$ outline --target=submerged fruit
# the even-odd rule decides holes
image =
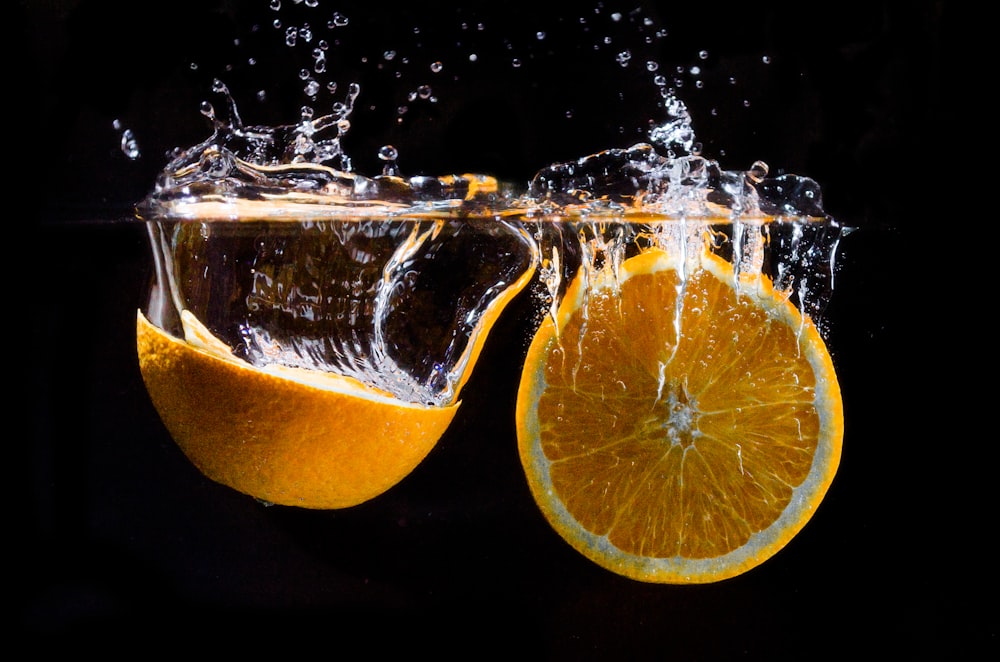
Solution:
[[[379,495],[402,480],[426,457],[450,424],[459,405],[427,406],[403,401],[353,379],[319,371],[273,366],[261,369],[237,358],[186,310],[182,317],[189,342],[172,336],[150,323],[140,311],[137,317],[137,346],[141,373],[150,396],[168,431],[189,459],[210,479],[270,503],[318,509],[342,508],[355,505]]]
[[[781,549],[808,521],[827,492],[839,464],[843,432],[842,398],[831,358],[818,331],[767,278],[758,274],[735,276],[732,265],[708,251],[686,266],[661,249],[650,249],[625,261],[615,273],[601,273],[588,283],[584,270],[570,287],[556,315],[545,320],[531,342],[521,379],[516,410],[519,453],[532,495],[553,528],[578,551],[605,568],[636,580],[667,583],[705,583],[732,577],[757,566]]]

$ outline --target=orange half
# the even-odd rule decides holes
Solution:
[[[329,373],[278,366],[258,368],[232,355],[225,343],[212,336],[189,311],[182,312],[187,340],[174,337],[149,322],[140,311],[137,316],[137,348],[141,373],[151,399],[168,431],[186,456],[210,479],[267,502],[313,509],[334,509],[357,505],[384,492],[404,478],[426,457],[450,424],[460,404],[438,407],[405,402],[353,379]]]
[[[651,249],[625,261],[616,273],[580,274],[571,285],[556,314],[545,319],[531,342],[520,382],[516,411],[519,454],[531,492],[548,522],[573,547],[600,566],[635,580],[664,583],[706,583],[733,577],[759,565],[786,545],[812,517],[834,478],[841,455],[844,422],[841,395],[832,360],[818,329],[764,275],[735,275],[732,264],[707,251],[687,265],[661,249]]]

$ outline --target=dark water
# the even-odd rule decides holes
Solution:
[[[22,371],[10,410],[29,412],[28,437],[10,427],[15,483],[12,574],[15,636],[38,647],[69,642],[87,651],[188,649],[201,642],[233,648],[318,642],[317,654],[337,654],[344,645],[364,645],[369,652],[498,653],[551,659],[644,658],[799,659],[818,649],[836,655],[926,652],[970,659],[996,648],[998,623],[989,599],[996,577],[986,535],[992,515],[974,450],[989,440],[965,428],[948,367],[959,363],[970,338],[954,339],[918,284],[936,279],[913,261],[928,246],[919,231],[942,218],[910,170],[928,150],[923,130],[945,107],[946,39],[955,16],[943,4],[837,3],[799,25],[791,9],[757,6],[711,16],[711,31],[728,39],[714,53],[736,66],[760,55],[747,27],[765,35],[773,53],[799,57],[761,93],[788,88],[795,104],[768,104],[774,117],[751,114],[703,128],[742,166],[760,158],[821,181],[828,211],[860,228],[840,246],[844,264],[828,309],[830,342],[845,398],[846,434],[842,466],[820,511],[783,552],[745,576],[703,587],[640,585],[599,569],[567,546],[548,528],[529,495],[516,455],[512,415],[518,365],[502,358],[524,349],[519,299],[500,321],[466,390],[464,411],[420,468],[382,498],[343,512],[315,512],[269,507],[208,481],[185,459],[160,424],[141,384],[134,355],[134,321],[150,276],[145,230],[139,224],[104,222],[144,195],[159,164],[125,162],[110,127],[122,104],[143,108],[156,123],[187,116],[200,95],[183,102],[167,80],[127,90],[120,81],[163,59],[196,3],[142,9],[127,3],[78,2],[16,7],[37,66],[23,77],[39,95],[44,127],[59,119],[63,131],[38,137],[59,166],[62,183],[30,216],[31,293],[13,298],[26,303],[28,350],[15,352]],[[508,125],[482,153],[523,173],[536,171],[534,154],[557,152],[563,133],[513,141],[521,127]],[[228,26],[227,11],[209,2],[206,25]],[[427,170],[451,171],[441,149]],[[174,135],[173,144],[192,144],[203,135],[198,126],[187,140]],[[125,45],[107,38],[131,26]],[[473,169],[490,171],[486,157]]]

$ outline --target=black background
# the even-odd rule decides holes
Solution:
[[[990,599],[996,584],[988,537],[995,497],[981,498],[976,447],[989,442],[962,427],[973,403],[943,370],[953,363],[948,289],[927,253],[940,249],[940,200],[944,127],[955,126],[950,77],[955,17],[946,3],[841,2],[818,6],[746,3],[737,8],[636,2],[669,36],[636,50],[629,69],[612,62],[618,45],[592,49],[601,34],[625,35],[606,20],[616,3],[586,4],[565,14],[514,1],[497,8],[424,4],[425,13],[386,7],[341,5],[354,36],[330,53],[345,69],[333,81],[362,80],[364,92],[344,146],[361,172],[373,173],[378,145],[395,143],[404,175],[481,171],[522,182],[548,163],[640,141],[647,121],[659,119],[640,64],[648,53],[664,67],[703,65],[704,90],[686,73],[678,95],[690,105],[706,154],[737,170],[762,158],[773,170],[809,175],[822,184],[827,213],[856,230],[841,243],[836,288],[828,311],[829,339],[845,399],[846,433],[842,466],[829,494],[809,525],[777,556],[744,576],[706,586],[648,586],[602,571],[569,548],[546,524],[530,498],[516,454],[512,413],[518,366],[508,357],[524,348],[523,302],[517,302],[492,335],[452,427],[424,463],[392,491],[356,508],[328,513],[267,506],[203,478],[173,444],[145,396],[134,355],[134,316],[149,280],[144,228],[128,220],[132,205],[148,191],[170,148],[190,145],[209,135],[198,108],[213,75],[225,77],[250,125],[295,121],[299,85],[266,69],[289,65],[265,3],[65,1],[17,3],[13,21],[17,122],[9,129],[17,150],[28,238],[13,248],[26,263],[8,283],[16,365],[28,365],[14,389],[12,420],[27,412],[29,432],[7,432],[16,494],[11,495],[15,632],[37,644],[70,641],[91,650],[114,651],[142,635],[142,650],[208,644],[232,650],[278,641],[285,651],[339,654],[360,645],[363,652],[499,653],[541,658],[798,659],[823,654],[936,652],[963,659],[996,653],[997,617]],[[478,69],[462,58],[473,47],[452,45],[455,22],[480,18],[492,29],[477,37]],[[412,55],[399,80],[372,68],[385,43]],[[400,125],[393,122],[395,107],[420,83],[431,82],[440,100],[413,104]],[[132,162],[120,151],[116,119],[136,133],[143,157]],[[255,104],[250,80],[268,80],[269,103]],[[445,70],[436,79],[427,67],[440,51]],[[548,31],[545,42],[531,41],[537,24]],[[249,74],[243,65],[251,54],[262,61]]]

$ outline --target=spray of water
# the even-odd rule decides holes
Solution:
[[[289,49],[306,49],[311,64],[297,72],[306,101],[294,122],[276,126],[246,124],[226,83],[217,79],[200,111],[211,127],[207,139],[175,154],[138,208],[138,216],[149,224],[159,277],[148,315],[155,324],[176,331],[181,310],[191,310],[242,358],[257,364],[276,363],[348,374],[409,400],[441,404],[453,401],[475,342],[479,321],[510,288],[535,273],[539,310],[552,315],[567,280],[577,273],[615,272],[626,257],[653,245],[693,260],[704,245],[728,258],[737,272],[764,273],[818,323],[833,287],[836,248],[845,230],[823,210],[820,186],[808,177],[785,174],[775,177],[761,160],[731,171],[701,153],[690,113],[658,61],[642,58],[610,39],[597,41],[623,67],[642,66],[657,91],[663,115],[642,141],[546,166],[522,183],[501,182],[486,174],[403,177],[399,167],[400,150],[389,144],[379,148],[380,174],[357,173],[342,145],[363,92],[357,82],[340,85],[326,77],[331,65],[331,43],[319,33],[346,31],[351,19],[335,12],[326,21],[286,23],[281,0],[270,0],[274,27]],[[609,15],[613,24],[631,19],[650,40],[667,34],[638,16]],[[409,94],[407,103],[438,102],[432,86],[421,83]],[[389,48],[378,57],[378,66],[402,66],[408,55]],[[449,62],[433,59],[426,74],[437,77],[449,70]],[[121,128],[123,151],[139,153],[135,137]],[[483,24],[462,23],[463,34],[483,32]],[[318,11],[318,0],[303,0],[294,4]],[[531,39],[543,44],[549,35],[538,30]],[[321,100],[330,100],[326,112],[315,112]],[[522,64],[516,52],[511,67]],[[467,58],[475,63],[478,47]]]

